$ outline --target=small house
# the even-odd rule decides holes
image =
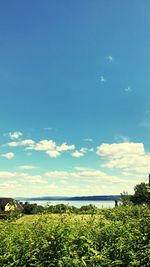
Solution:
[[[22,211],[23,209],[22,205],[15,200],[16,199],[10,198],[0,198],[0,213],[6,212],[13,211],[17,210]]]

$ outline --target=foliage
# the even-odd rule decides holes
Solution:
[[[13,211],[12,211],[0,213],[0,220],[3,220],[14,221],[21,217],[23,215],[19,212],[21,211],[15,210]]]
[[[127,205],[131,203],[131,195],[128,194],[128,192],[124,192],[120,194],[120,201],[121,201],[123,205]]]
[[[150,205],[150,188],[146,183],[142,183],[137,185],[136,184],[134,191],[135,191],[133,196],[131,197],[131,201],[136,204],[147,203],[149,203]]]
[[[55,205],[49,205],[45,208],[45,212],[52,213],[60,213],[58,214],[67,213],[76,213],[78,212],[78,208],[76,208],[76,207],[63,204],[56,204],[58,205],[53,206]]]
[[[76,215],[71,213],[61,214],[52,214],[26,215],[14,222],[8,221],[0,221],[0,267],[28,267],[32,266],[39,267],[82,267],[86,266],[93,267],[129,266],[143,267],[150,266],[150,208],[146,205],[131,205],[127,206],[121,206],[111,209],[101,209],[98,213],[90,215]]]
[[[83,206],[80,208],[75,207],[73,206],[62,204],[52,205],[48,205],[45,207],[35,204],[37,203],[33,204],[27,203],[24,207],[23,213],[26,214],[33,214],[44,213],[61,214],[65,213],[82,214],[96,214],[98,212],[98,208],[95,206],[90,204],[90,205]]]
[[[26,203],[26,205],[24,205],[23,213],[26,214],[33,214],[42,213],[44,211],[44,207],[40,205],[35,204],[37,203],[34,204]]]
[[[82,206],[79,210],[79,213],[85,214],[83,213],[88,214],[96,214],[98,212],[98,208],[95,206],[91,204],[89,205]]]

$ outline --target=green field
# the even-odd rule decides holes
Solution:
[[[25,215],[15,221],[0,221],[0,267],[7,266],[14,266],[18,267],[29,266],[44,267],[51,266],[55,267],[60,266],[68,267],[79,266],[102,266],[106,267],[117,266],[150,266],[150,208],[146,205],[136,206],[131,205],[127,206],[123,206],[112,209],[100,209],[97,213],[92,215],[56,214]]]

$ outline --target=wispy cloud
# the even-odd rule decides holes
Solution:
[[[109,170],[109,175],[106,171],[102,171],[99,169],[95,169],[76,167],[76,169],[69,170],[59,169],[60,170],[55,169],[55,171],[50,170],[43,173],[39,173],[32,175],[28,173],[24,172],[20,172],[0,171],[0,192],[1,196],[5,196],[8,191],[10,196],[19,196],[20,194],[25,197],[30,196],[40,196],[49,195],[49,191],[53,195],[73,195],[71,196],[80,195],[87,195],[104,194],[104,189],[106,190],[105,193],[110,194],[113,192],[118,195],[123,189],[129,192],[134,185],[139,181],[143,180],[143,178],[140,180],[136,177],[128,176],[127,172],[121,177],[118,175],[111,175]]]
[[[92,148],[86,148],[84,147],[79,150],[74,151],[71,155],[73,156],[71,157],[74,157],[79,158],[83,156],[88,152],[92,152],[95,150]]]
[[[127,93],[130,93],[134,90],[129,86],[127,87],[123,90]]]
[[[101,83],[105,83],[106,81],[105,77],[102,75],[100,77],[100,81]]]
[[[93,142],[93,139],[91,138],[84,138],[83,141],[88,142]]]
[[[114,61],[114,57],[111,55],[110,55],[106,57],[110,64],[111,63]]]
[[[79,158],[85,155],[84,154],[84,153],[80,151],[77,150],[71,154],[73,156],[71,157]]]
[[[14,158],[15,154],[12,152],[7,152],[9,153],[1,154],[1,157],[7,158],[8,160],[12,160],[10,159]]]
[[[68,179],[72,178],[79,179],[85,179],[86,181],[91,180],[91,182],[96,183],[97,181],[112,182],[119,182],[123,181],[118,177],[116,176],[112,176],[105,173],[99,170],[77,170],[72,172],[66,171],[54,171],[46,172],[45,175],[46,176],[50,178],[61,179]]]
[[[126,136],[122,135],[115,135],[114,139],[118,142],[129,142],[130,140],[130,138]]]
[[[95,169],[87,167],[79,166],[75,166],[74,169],[78,171],[91,171],[95,170]]]
[[[22,165],[17,167],[19,168],[17,169],[24,170],[31,170],[39,168],[37,166],[29,165]]]
[[[21,184],[23,182],[27,183],[28,182],[34,183],[36,185],[38,183],[42,184],[42,183],[44,184],[48,182],[42,177],[42,176],[38,174],[39,175],[31,175],[27,173],[14,172],[4,171],[0,171],[0,179],[11,179],[13,183],[13,180],[14,182],[13,178],[17,179],[20,183]],[[29,190],[29,187],[28,188]]]
[[[22,132],[18,131],[12,133],[11,132],[7,135],[12,139],[17,139],[23,135]]]
[[[16,173],[14,172],[4,171],[0,171],[0,178],[5,179],[5,178],[8,179],[12,178],[16,176]]]
[[[29,146],[30,147],[34,145],[35,143],[36,142],[31,139],[25,139],[25,140],[14,142],[16,141],[10,142],[7,144],[10,148],[11,147],[26,146]]]

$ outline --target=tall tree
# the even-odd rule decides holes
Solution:
[[[136,185],[134,189],[134,191],[135,191],[133,196],[131,196],[131,201],[136,204],[146,203],[150,203],[150,187],[149,185],[145,183],[141,183],[141,184]]]

